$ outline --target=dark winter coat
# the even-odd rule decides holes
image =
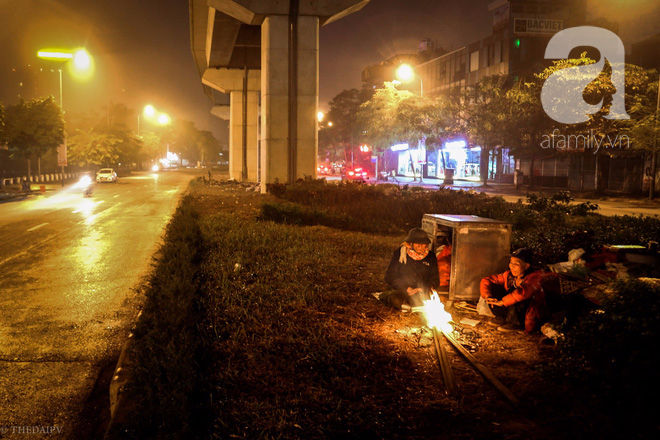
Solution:
[[[438,267],[436,256],[433,252],[428,252],[427,256],[421,260],[415,260],[409,256],[405,255],[405,246],[394,251],[384,279],[390,286],[399,291],[406,292],[408,287],[417,288],[421,288],[425,290],[432,288],[438,288],[439,284]],[[405,259],[405,263],[400,262]]]

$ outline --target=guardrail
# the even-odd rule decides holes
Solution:
[[[29,181],[31,183],[58,183],[62,181],[62,173],[47,173],[43,174],[30,176]],[[0,187],[3,187],[11,185],[20,185],[24,181],[28,180],[28,176],[20,176],[14,177],[4,178],[0,179]],[[64,178],[69,179],[77,177],[80,173],[64,173]]]

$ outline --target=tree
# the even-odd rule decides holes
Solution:
[[[569,69],[563,78],[566,88],[574,88],[581,93],[587,103],[596,105],[602,103],[600,109],[589,116],[586,122],[569,126],[552,121],[548,123],[549,117],[545,116],[546,120],[544,127],[546,134],[559,131],[563,138],[576,139],[575,145],[568,144],[559,150],[563,152],[585,152],[591,149],[596,157],[596,190],[600,191],[605,187],[600,174],[600,163],[605,154],[622,154],[624,141],[626,148],[637,149],[647,152],[654,161],[657,147],[653,140],[657,131],[655,124],[655,114],[657,106],[657,72],[645,70],[640,66],[625,64],[625,96],[626,110],[630,119],[611,119],[607,117],[610,113],[616,89],[611,80],[612,67],[608,62],[597,77],[581,90],[580,78]],[[555,72],[576,66],[593,64],[595,62],[584,53],[578,58],[557,61],[536,75],[529,88],[532,95],[537,97],[537,113],[542,111],[538,96],[545,80]],[[577,139],[582,139],[583,146],[577,145]],[[654,188],[650,188],[651,195]]]
[[[100,132],[94,129],[82,130],[77,129],[74,134],[69,137],[68,146],[68,157],[71,162],[81,167],[87,167],[91,165],[102,167],[108,167],[113,166],[118,163],[122,139],[115,136],[107,132]]]
[[[138,163],[145,158],[142,149],[142,141],[135,135],[129,127],[134,113],[123,104],[109,104],[103,113],[91,116],[87,115],[80,118],[75,118],[69,123],[70,131],[68,143],[68,155],[70,160],[77,165],[82,167],[95,166],[113,167],[121,165],[129,166],[133,163]]]
[[[384,87],[377,90],[369,100],[361,105],[357,114],[357,120],[362,129],[362,135],[373,147],[375,152],[381,153],[390,147],[393,143],[400,142],[399,138],[401,129],[398,125],[400,119],[397,118],[397,111],[398,107],[403,100],[412,96],[411,92],[398,90],[393,83],[385,83]]]
[[[6,109],[4,137],[12,155],[27,160],[28,178],[31,177],[31,159],[39,158],[49,150],[56,148],[64,142],[64,124],[61,111],[58,105],[53,101],[52,97],[34,99],[26,103],[22,101],[18,104],[10,106]]]
[[[474,86],[466,89],[466,108],[468,135],[471,141],[481,146],[480,169],[480,175],[483,185],[487,185],[488,177],[489,154],[491,150],[500,145],[504,145],[504,141],[510,136],[509,124],[513,122],[507,99],[507,77],[500,75],[485,78]]]
[[[221,147],[219,142],[210,131],[203,130],[199,132],[199,142],[201,154],[201,160],[203,164],[209,161],[214,164],[218,161],[219,154],[221,151]]]
[[[339,154],[338,147],[340,147],[344,150],[347,148],[353,148],[360,137],[362,127],[356,116],[362,104],[368,100],[372,93],[369,89],[351,89],[344,90],[334,97],[329,103],[330,109],[326,117],[327,121],[332,121],[332,126],[326,126],[320,129],[319,134],[319,156],[332,159],[338,158]]]

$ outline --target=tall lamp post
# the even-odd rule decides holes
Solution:
[[[83,48],[72,51],[62,51],[42,49],[37,52],[38,58],[65,63],[71,61],[71,70],[74,75],[83,78],[92,74],[93,68],[93,61],[89,53]],[[64,142],[58,151],[58,163],[61,167],[62,172],[62,186],[64,186],[64,168],[67,164],[66,145],[66,132]],[[63,79],[62,68],[58,67],[59,85],[59,104],[62,115],[64,114],[63,101]]]
[[[423,97],[423,80],[421,75],[416,75],[414,69],[408,64],[402,64],[396,69],[395,73],[398,81],[406,83],[411,82],[416,76],[419,80],[420,84],[420,97]],[[415,167],[410,150],[408,150],[410,159],[410,163],[413,171],[413,181],[416,181],[416,176]],[[420,176],[420,181],[423,181],[423,176],[424,172],[422,170],[422,176]]]
[[[658,119],[660,108],[660,76],[658,82],[658,86],[656,108],[655,116],[654,121],[654,144],[651,159],[651,176],[649,191],[649,199],[652,200],[655,196],[655,183],[657,171],[657,157]]]
[[[163,112],[159,112],[152,104],[148,104],[143,107],[142,112],[138,112],[137,121],[137,136],[141,138],[141,122],[145,121],[145,120],[157,125],[164,126],[171,124],[171,118],[168,114]]]

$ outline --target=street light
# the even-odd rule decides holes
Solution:
[[[159,124],[162,126],[167,125],[171,122],[171,118],[165,113],[160,113],[157,119],[158,124]]]
[[[42,59],[60,62],[63,62],[74,61],[69,64],[71,74],[78,79],[87,79],[93,71],[93,61],[91,55],[83,48],[72,51],[64,51],[45,49],[40,50],[37,52],[37,56]],[[58,67],[59,79],[59,101],[62,112],[64,112],[63,105],[63,92],[62,69]]]
[[[93,62],[92,58],[84,48],[80,48],[74,51],[64,51],[44,49],[37,51],[38,58],[65,63],[73,59],[73,63],[69,63],[70,73],[75,77],[79,79],[86,79],[90,77],[93,72]],[[58,148],[58,161],[62,169],[62,187],[64,187],[64,167],[66,163],[66,136],[62,149]],[[58,67],[59,81],[59,104],[62,114],[64,113],[63,102],[63,84],[62,69]]]
[[[155,122],[162,126],[167,125],[171,122],[171,117],[165,113],[161,112],[156,117],[157,111],[153,105],[149,104],[145,105],[142,112],[138,112],[138,121],[137,132],[138,138],[140,135],[140,125],[141,116],[143,115],[145,119]]]
[[[398,80],[405,83],[410,82],[414,79],[416,75],[414,70],[409,64],[401,64],[396,70],[395,74]],[[419,79],[420,83],[420,96],[423,96],[423,81],[421,76],[417,75]]]

